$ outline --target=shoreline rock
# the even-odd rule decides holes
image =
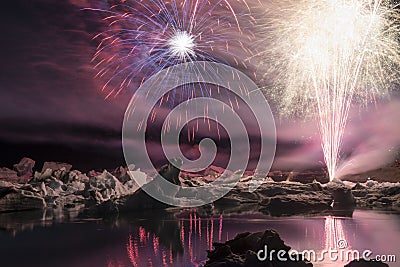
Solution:
[[[14,164],[13,167],[13,168],[17,173],[19,177],[25,177],[23,178],[28,179],[32,176],[33,172],[33,169],[35,165],[35,161],[29,158],[25,158],[27,157],[23,158],[22,158],[20,162],[18,164]]]
[[[46,208],[46,203],[39,193],[37,193],[19,188],[11,187],[6,187],[4,188],[0,188],[0,211],[3,212],[24,211],[29,210],[35,210],[39,209],[42,210]]]
[[[127,194],[119,198],[114,201],[107,201],[102,203],[95,208],[95,212],[102,214],[126,213],[144,210],[165,209],[171,206],[154,199],[146,193],[145,189],[150,187],[153,191],[157,190],[160,194],[164,194],[160,185],[159,180],[163,178],[176,185],[180,185],[179,175],[181,171],[175,166],[181,166],[183,162],[175,160],[174,165],[170,163],[163,166],[159,171],[158,175],[151,181],[143,186],[143,188],[140,188],[132,194]]]
[[[67,163],[55,162],[45,162],[42,169],[42,173],[48,169],[55,171],[63,169],[67,172],[68,172],[72,169],[72,165]]]
[[[285,244],[276,231],[268,229],[263,232],[252,233],[248,232],[237,235],[235,238],[224,243],[214,243],[214,250],[208,252],[208,260],[204,267],[262,267],[266,266],[271,267],[309,267],[313,266],[310,262],[306,261],[302,255],[293,255],[292,258],[300,259],[296,261],[291,260],[288,256],[291,247]],[[288,260],[284,261],[277,259],[278,251],[282,251],[280,258],[284,257]],[[271,251],[277,252],[271,255]]]
[[[139,170],[132,171],[134,166],[117,168],[112,172],[105,171],[101,172],[90,171],[87,175],[71,168],[71,164],[49,162],[45,163],[42,172],[36,172],[32,178],[34,161],[25,157],[18,164],[14,165],[14,170],[3,168],[0,172],[0,189],[15,188],[15,192],[6,199],[6,194],[0,195],[0,212],[19,211],[22,207],[29,208],[25,198],[33,196],[32,209],[42,208],[41,198],[45,203],[45,208],[60,208],[83,207],[93,211],[100,210],[99,214],[107,215],[112,213],[136,211],[146,209],[164,209],[170,207],[148,196],[143,189],[138,187],[132,177],[139,175],[143,181],[148,180],[148,176]],[[381,183],[369,180],[365,183],[356,183],[338,181],[322,184],[316,181],[306,184],[295,182],[276,182],[269,178],[265,178],[259,188],[253,193],[248,192],[251,179],[244,177],[228,194],[211,205],[204,208],[207,213],[215,214],[219,213],[226,214],[249,212],[259,212],[275,216],[286,216],[306,214],[334,214],[341,212],[350,217],[354,208],[376,208],[388,210],[400,210],[400,183]],[[208,184],[210,180],[203,177],[184,179],[180,173],[179,169],[169,164],[160,169],[159,175],[166,176],[172,183],[194,188]],[[179,190],[175,195],[185,201],[195,198],[195,196],[183,195]],[[157,178],[144,186],[157,186]],[[10,204],[16,205],[14,210]],[[19,206],[18,199],[23,203]]]
[[[133,194],[138,188],[134,180],[130,177],[123,183],[107,171],[101,173],[90,177],[76,170],[72,170],[72,165],[64,163],[45,162],[42,172],[36,172],[32,178],[32,168],[34,161],[24,158],[19,164],[13,165],[19,170],[21,175],[28,175],[27,179],[18,179],[17,171],[7,169],[5,170],[9,175],[0,180],[0,212],[9,212],[26,210],[45,209],[66,209],[78,207],[82,209],[109,201],[114,201],[127,195]],[[136,170],[135,174],[139,173]]]

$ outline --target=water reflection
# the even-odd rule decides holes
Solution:
[[[340,255],[348,255],[348,253],[351,249],[351,245],[348,243],[349,238],[346,235],[343,224],[343,218],[336,218],[328,215],[325,219],[325,229],[324,227],[325,242],[324,251],[330,251],[334,250],[340,252]],[[321,263],[323,263],[328,266],[329,265],[337,265],[339,260],[341,264],[347,264],[349,261],[342,257],[338,255],[338,260],[335,260],[336,255],[332,258],[331,256],[327,255]]]
[[[289,218],[280,218],[262,217],[255,215],[245,219],[239,216],[226,218],[222,215],[215,217],[202,218],[194,210],[175,220],[174,226],[165,230],[176,233],[178,227],[180,234],[169,235],[168,242],[160,242],[163,238],[151,231],[149,227],[144,224],[138,228],[136,233],[129,235],[127,247],[127,252],[132,266],[203,266],[206,259],[206,251],[213,249],[213,242],[225,242],[239,233],[246,231],[263,231],[267,228],[276,229],[287,243],[299,251],[313,249],[319,257],[322,251],[336,250],[340,252],[338,260],[333,261],[329,256],[325,256],[323,261],[313,262],[315,266],[342,266],[348,263],[341,255],[345,255],[353,249],[352,242],[360,244],[364,233],[357,230],[360,223],[358,219],[331,216],[308,218],[295,217]],[[152,248],[150,257],[149,251],[144,252],[147,248]],[[140,261],[143,257],[147,262]],[[140,253],[145,254],[141,259]],[[400,232],[397,227],[396,232]],[[174,253],[178,251],[182,253]]]
[[[147,264],[147,266],[168,266],[172,265],[181,266],[201,266],[204,262],[206,255],[206,250],[212,250],[214,242],[221,242],[226,241],[229,237],[228,231],[223,240],[223,223],[224,219],[221,214],[218,219],[213,217],[205,218],[201,218],[194,210],[182,215],[178,220],[171,216],[164,217],[162,221],[158,219],[139,222],[140,226],[129,236],[127,244],[127,254],[133,266],[145,266],[141,264]],[[143,259],[147,261],[143,263]],[[160,239],[162,244],[160,245]]]
[[[338,240],[345,240],[349,244],[345,249],[370,250],[377,254],[394,254],[400,256],[399,248],[392,245],[397,243],[400,232],[400,217],[394,214],[380,213],[373,211],[355,211],[353,218],[332,216],[310,217],[291,217],[277,218],[259,214],[228,216],[221,215],[210,217],[198,214],[194,209],[183,213],[176,214],[169,212],[132,214],[126,217],[108,221],[100,220],[77,220],[61,223],[43,223],[43,217],[36,225],[30,216],[27,221],[28,227],[20,227],[21,231],[14,235],[0,231],[0,249],[4,266],[84,266],[135,267],[158,266],[193,267],[203,266],[207,258],[207,250],[212,249],[213,242],[224,242],[235,237],[238,233],[263,231],[268,228],[275,229],[286,243],[298,251],[313,249],[317,252],[331,248],[337,248]],[[313,266],[343,266],[345,262],[331,263],[329,259],[323,262],[316,262]],[[9,218],[6,225],[10,229],[16,229]],[[23,220],[19,218],[16,224],[21,225]],[[19,257],[22,250],[25,257]],[[44,250],[47,256],[42,258]]]
[[[222,239],[223,225],[223,215],[218,218],[211,217],[207,218],[201,218],[196,211],[190,211],[179,219],[167,213],[163,214],[163,220],[160,221],[159,215],[157,219],[149,220],[137,221],[138,228],[134,229],[129,235],[127,242],[127,254],[132,266],[155,266],[169,266],[173,265],[180,266],[203,266],[206,254],[206,250],[212,250],[214,242],[226,241]]]

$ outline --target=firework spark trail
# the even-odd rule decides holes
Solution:
[[[95,37],[100,42],[92,61],[98,71],[96,77],[100,78],[106,82],[101,90],[107,93],[106,98],[119,95],[123,91],[133,92],[148,78],[165,69],[181,63],[200,61],[216,62],[247,69],[244,59],[251,55],[251,51],[244,45],[254,38],[249,28],[255,23],[246,0],[233,1],[229,0],[160,0],[138,1],[128,0],[105,9],[87,8],[86,10],[98,12],[104,16],[103,20],[106,24],[106,30]],[[231,95],[228,90],[220,90],[206,84],[194,84],[190,82],[175,89],[160,99],[159,106],[155,107],[149,122],[154,123],[157,117],[158,110],[163,106],[169,109],[182,102],[198,97],[205,97],[212,98],[222,93],[229,103],[237,102],[236,97]],[[181,118],[175,122],[177,127],[182,120],[187,121],[188,112],[202,108],[210,126],[209,117],[219,120],[212,107],[198,107],[197,105],[181,110]],[[198,121],[196,126],[188,126],[188,140],[194,139],[194,133],[198,131]],[[147,128],[146,117],[137,129]],[[168,130],[173,122],[166,121]],[[191,70],[200,73],[205,73],[200,70]],[[209,75],[215,76],[213,72]],[[210,116],[209,112],[214,114]]]
[[[262,54],[265,58],[260,67],[268,73],[264,78],[273,80],[275,90],[271,92],[281,103],[282,110],[284,114],[300,115],[314,113],[318,114],[323,152],[330,179],[334,179],[338,163],[341,144],[352,101],[356,99],[365,104],[375,100],[376,96],[385,95],[393,84],[398,80],[398,69],[400,65],[399,40],[399,19],[398,8],[385,1],[361,0],[301,0],[296,2],[290,1],[284,1],[272,6],[266,16],[268,21],[263,29],[268,37],[264,38],[265,50]]]
[[[137,85],[142,83],[145,79],[166,68],[181,63],[196,61],[208,61],[229,64],[244,65],[241,55],[245,58],[251,53],[243,44],[252,38],[246,29],[247,25],[241,25],[240,20],[246,16],[246,22],[253,23],[250,13],[250,8],[244,0],[236,1],[242,5],[241,10],[247,10],[246,14],[236,12],[229,0],[174,0],[168,1],[160,0],[132,1],[128,0],[113,6],[108,10],[91,8],[85,10],[97,11],[106,16],[104,20],[108,28],[94,38],[101,40],[96,53],[93,58],[94,65],[98,72],[96,76],[106,80],[102,90],[108,92],[107,98],[120,93],[125,89],[131,88],[136,89]],[[187,87],[186,97],[190,99],[193,94],[193,87]],[[201,88],[201,93],[208,96],[208,90]]]

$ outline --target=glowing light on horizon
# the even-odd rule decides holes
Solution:
[[[267,22],[262,29],[265,36],[262,55],[264,59],[259,68],[267,73],[264,77],[266,81],[273,80],[273,90],[270,86],[267,93],[275,97],[280,104],[282,113],[286,115],[318,115],[323,153],[330,179],[338,178],[336,172],[340,157],[340,149],[352,101],[356,100],[364,104],[375,101],[376,97],[386,95],[398,78],[400,62],[399,41],[399,16],[398,7],[390,5],[389,1],[375,0],[301,0],[299,1],[280,1],[279,4],[273,3],[266,15]]]

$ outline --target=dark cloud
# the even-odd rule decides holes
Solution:
[[[64,147],[70,145],[76,146],[75,152],[80,145],[84,151],[90,145],[100,150],[106,148],[120,151],[120,132],[124,111],[128,98],[122,96],[117,99],[104,100],[104,95],[99,90],[101,81],[93,79],[94,74],[90,61],[95,49],[95,45],[92,40],[93,35],[101,29],[95,14],[87,14],[78,7],[66,1],[54,1],[38,0],[25,2],[17,0],[6,3],[0,11],[2,19],[2,46],[0,50],[2,61],[0,73],[0,120],[1,126],[0,139],[9,150],[18,149],[18,153],[13,152],[14,158],[31,153],[30,149],[43,147],[42,153],[46,155],[47,145]],[[10,154],[1,156],[2,161],[9,163]],[[85,159],[77,153],[75,162]],[[27,149],[23,149],[24,144]]]

